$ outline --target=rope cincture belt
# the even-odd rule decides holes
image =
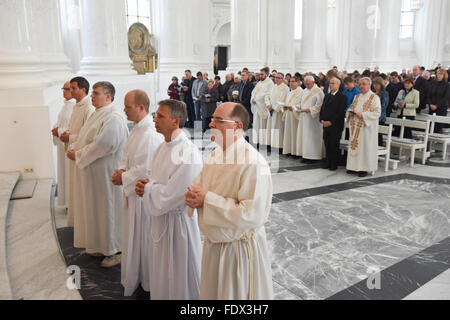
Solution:
[[[245,242],[246,246],[247,246],[247,250],[249,262],[249,300],[254,300],[254,289],[253,268],[253,259],[252,248],[250,244],[250,242],[254,236],[253,232],[248,235],[243,235],[240,239],[231,241],[232,242],[224,242],[221,244],[231,244],[237,242],[241,242],[239,241]]]

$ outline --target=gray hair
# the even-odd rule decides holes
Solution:
[[[111,99],[112,103],[114,101],[115,93],[115,89],[113,85],[110,82],[106,81],[101,81],[96,83],[95,83],[93,87],[94,89],[100,87],[103,89],[103,92],[106,96],[106,94],[110,94],[111,95]]]
[[[370,86],[371,84],[372,86],[372,80],[368,77],[364,77],[360,79],[359,82],[366,81],[368,81]]]
[[[165,106],[169,107],[171,116],[172,120],[173,119],[179,118],[180,120],[179,129],[183,128],[187,120],[187,108],[185,103],[181,101],[170,99],[165,99],[167,100],[163,100],[158,103],[159,106]]]
[[[308,79],[312,81],[313,82],[315,82],[315,80],[313,76],[309,75],[310,76],[306,76],[304,80],[305,80],[305,83],[307,79],[308,81]]]

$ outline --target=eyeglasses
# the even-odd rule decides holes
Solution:
[[[238,121],[232,120],[227,120],[218,118],[214,118],[214,117],[210,120],[218,123],[238,123]]]

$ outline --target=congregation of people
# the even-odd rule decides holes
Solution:
[[[374,70],[366,69],[360,74],[356,69],[352,74],[334,67],[326,73],[284,74],[266,67],[255,73],[245,68],[236,74],[230,73],[225,76],[225,83],[221,82],[220,75],[210,80],[207,73],[197,72],[195,79],[189,69],[178,83],[178,77],[173,77],[168,92],[170,98],[184,101],[187,105],[189,117],[187,126],[192,128],[195,121],[202,121],[203,133],[207,130],[211,115],[217,106],[226,101],[241,103],[250,114],[252,130],[248,133],[257,148],[266,147],[269,153],[273,152],[300,157],[304,163],[324,162],[323,169],[336,170],[339,165],[346,165],[348,174],[357,174],[361,177],[377,170],[377,147],[383,145],[383,137],[378,132],[378,125],[385,125],[387,118],[393,116],[412,120],[425,109],[431,114],[446,116],[450,103],[450,85],[448,81],[448,71],[438,65],[434,70],[427,70],[423,67],[415,66],[409,71],[381,73],[376,66]],[[349,129],[345,136],[350,141],[348,153],[342,158],[340,154],[340,140],[347,121]],[[405,128],[403,138],[412,139],[411,128]],[[435,127],[435,133],[441,133],[443,126],[437,123]],[[400,136],[400,127],[395,126],[393,136]]]
[[[150,113],[150,99],[143,90],[133,90],[127,93],[123,101],[115,102],[116,88],[108,81],[97,82],[92,87],[84,77],[75,77],[62,86],[64,102],[52,132],[58,160],[58,205],[67,207],[67,226],[74,228],[73,246],[93,257],[102,257],[101,266],[107,269],[121,264],[121,281],[125,296],[132,296],[139,286],[154,299],[273,299],[271,260],[264,227],[270,212],[273,191],[270,168],[264,156],[257,150],[300,157],[304,163],[323,162],[323,168],[334,171],[343,163],[339,142],[347,124],[349,145],[345,163],[348,173],[363,177],[378,167],[377,147],[383,142],[378,133],[378,125],[393,115],[414,119],[417,114],[428,108],[430,114],[446,115],[450,104],[450,88],[447,71],[442,68],[428,71],[416,66],[410,72],[383,74],[376,69],[350,73],[333,68],[325,74],[284,74],[265,67],[255,74],[245,68],[237,74],[226,74],[224,84],[219,76],[209,79],[207,73],[198,72],[195,78],[189,69],[180,81],[174,76],[168,90],[169,99],[159,101],[155,114]],[[203,162],[202,153],[182,129],[191,128],[201,120],[203,133],[210,129],[210,139],[218,145]],[[127,120],[135,124],[129,132]],[[436,132],[441,132],[443,126],[435,126]],[[405,137],[412,134],[405,131]]]
[[[132,296],[139,287],[150,294],[150,298],[159,300],[234,299],[273,299],[273,290],[270,253],[264,228],[272,203],[272,184],[270,170],[265,158],[244,139],[251,116],[242,104],[229,102],[209,108],[208,101],[198,93],[202,88],[197,84],[193,95],[202,118],[208,118],[211,136],[217,147],[204,163],[201,152],[183,130],[188,116],[188,109],[184,102],[173,99],[160,100],[154,117],[150,112],[150,100],[143,90],[134,90],[127,93],[123,102],[123,109],[115,100],[115,86],[106,80],[94,84],[91,93],[89,81],[82,77],[75,77],[63,85],[64,104],[52,133],[58,152],[58,204],[67,208],[67,225],[74,230],[73,247],[85,250],[85,254],[94,257],[102,257],[100,266],[107,269],[121,264],[121,281],[124,296]],[[242,155],[246,161],[234,161],[234,154]],[[129,133],[127,120],[135,124]],[[219,98],[209,89],[212,99]],[[204,237],[202,247],[201,233]]]

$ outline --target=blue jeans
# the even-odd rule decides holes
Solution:
[[[198,102],[194,102],[195,110],[195,119],[196,121],[200,121],[201,119],[201,103],[199,100]]]

